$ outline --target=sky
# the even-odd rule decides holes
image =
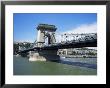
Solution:
[[[95,13],[14,13],[13,17],[14,19],[13,26],[14,24],[14,41],[18,42],[22,41],[21,42],[25,41],[30,42],[34,42],[37,38],[37,31],[36,27],[41,23],[46,24],[51,24],[56,26],[57,27],[56,34],[69,33],[96,33],[97,31],[97,14]],[[56,40],[59,38],[57,37],[56,37],[57,39]]]

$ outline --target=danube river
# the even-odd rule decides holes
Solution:
[[[95,58],[61,58],[61,61],[59,62],[53,62],[49,61],[43,62],[39,61],[31,62],[26,57],[14,56],[13,70],[14,75],[97,75],[97,59]]]

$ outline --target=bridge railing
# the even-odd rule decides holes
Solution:
[[[93,40],[94,41],[94,40],[97,40],[97,34],[96,33],[88,33],[88,34],[63,34],[63,35],[60,35],[60,37],[56,38],[56,40],[61,40],[56,42],[56,43],[58,43],[58,44],[61,43],[61,44],[64,44],[64,43],[75,43],[75,42],[81,42],[81,41],[92,41]],[[56,35],[57,36],[57,35]],[[59,36],[59,35],[58,35]]]

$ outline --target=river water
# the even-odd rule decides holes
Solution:
[[[45,62],[41,61],[43,62],[39,61],[31,62],[27,59],[29,58],[18,56],[14,56],[13,70],[13,74],[16,75],[97,75],[97,59],[95,58],[59,58],[62,60],[59,62],[55,62],[47,61]]]

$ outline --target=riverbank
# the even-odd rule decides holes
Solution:
[[[71,58],[97,58],[97,56],[92,56],[80,55],[60,55],[60,57]]]

